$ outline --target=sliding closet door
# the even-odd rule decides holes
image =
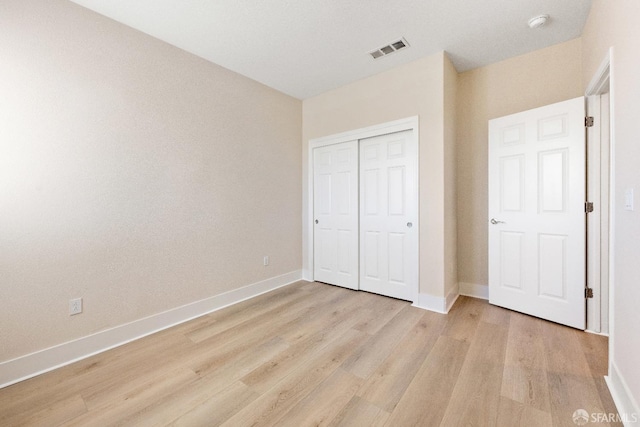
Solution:
[[[314,191],[314,280],[353,289],[358,289],[358,140],[313,149],[314,175],[313,187]]]
[[[360,289],[405,300],[413,300],[418,278],[418,248],[417,145],[410,130],[360,140]]]

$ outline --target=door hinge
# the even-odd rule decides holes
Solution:
[[[585,118],[585,127],[590,127],[594,126],[594,117],[592,116],[588,116],[586,117]]]
[[[593,202],[585,202],[585,213],[590,213],[594,211],[594,206]]]
[[[586,287],[588,288],[585,288],[585,298],[593,298],[593,290],[594,289]]]

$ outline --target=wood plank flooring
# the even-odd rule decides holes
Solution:
[[[591,413],[616,411],[603,379],[607,368],[607,339],[489,305],[486,301],[461,296],[447,316],[418,309],[403,301],[316,283],[299,282],[43,375],[0,390],[0,426],[320,426],[573,426],[572,413],[579,408]]]

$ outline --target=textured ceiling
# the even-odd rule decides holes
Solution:
[[[589,0],[262,0],[73,0],[72,1],[134,28],[297,98],[304,99],[368,76],[443,50],[447,52],[459,73],[575,38],[580,36],[591,4]],[[396,40],[404,36],[411,47],[376,60],[369,57],[368,52]],[[549,14],[551,18],[547,26],[532,31],[527,25],[527,21],[538,14]]]

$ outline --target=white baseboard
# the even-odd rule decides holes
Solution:
[[[418,296],[417,301],[414,301],[412,305],[419,308],[444,314],[448,313],[451,308],[457,299],[459,295],[457,287],[452,289],[446,297],[437,297],[427,294],[419,293]]]
[[[602,336],[609,337],[609,334],[604,332],[596,332],[591,330],[587,328],[585,331],[585,332],[596,335]]]
[[[460,282],[459,285],[460,291],[460,295],[462,295],[476,298],[488,300],[489,298],[489,291],[487,285],[483,285],[470,283]]]
[[[614,362],[610,362],[609,375],[604,377],[617,409],[625,427],[640,426],[640,407],[634,398],[625,381]]]
[[[419,293],[417,300],[413,302],[413,306],[423,309],[440,313],[446,313],[446,299],[442,297],[437,297],[427,294]]]
[[[302,270],[301,279],[309,282],[313,282],[313,272],[307,269],[304,269]]]
[[[295,282],[301,280],[302,272],[298,270],[249,285],[144,318],[71,341],[0,363],[0,389],[10,385],[86,358],[201,316]]]

